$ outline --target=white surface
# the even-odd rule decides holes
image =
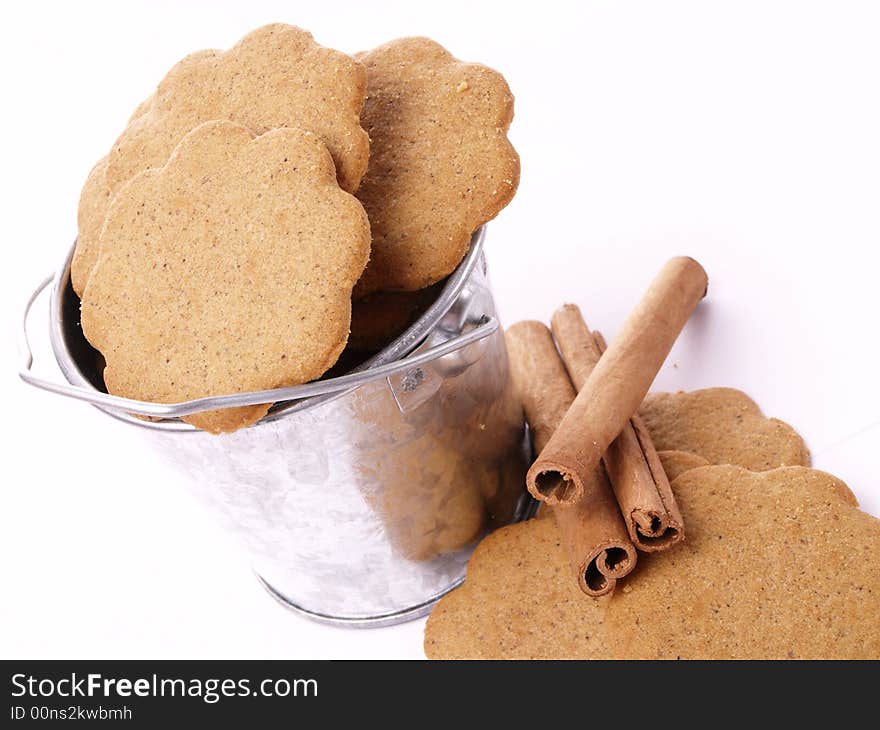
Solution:
[[[134,107],[178,57],[204,47],[225,47],[264,21],[286,21],[310,28],[321,43],[353,52],[401,35],[430,34],[462,58],[486,62],[504,72],[518,100],[512,136],[522,156],[522,184],[517,198],[489,230],[490,265],[504,319],[545,318],[564,300],[580,303],[590,323],[611,336],[665,258],[683,252],[699,257],[711,275],[710,299],[691,322],[656,384],[665,389],[726,385],[744,388],[768,413],[793,423],[813,449],[815,465],[848,479],[866,509],[880,515],[880,485],[873,470],[880,441],[877,326],[880,253],[880,7],[869,2],[682,2],[476,3],[286,2],[19,3],[3,5],[3,214],[2,311],[9,324],[3,340],[3,486],[0,495],[0,657],[420,657],[423,621],[385,630],[349,631],[314,625],[278,608],[258,586],[238,551],[136,440],[138,435],[96,411],[25,387],[12,374],[14,328],[26,291],[59,263],[74,234],[78,191],[92,163],[106,151]],[[36,344],[44,364],[48,351],[44,341]],[[42,308],[35,329],[45,329]]]

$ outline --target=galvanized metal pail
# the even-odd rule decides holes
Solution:
[[[468,254],[422,317],[378,354],[346,375],[288,388],[199,399],[179,404],[146,403],[109,395],[103,389],[95,357],[79,326],[79,302],[69,283],[70,252],[61,270],[42,284],[28,303],[24,319],[40,292],[51,283],[50,336],[55,357],[68,383],[54,383],[34,376],[26,337],[21,378],[37,387],[92,403],[114,417],[136,428],[182,471],[188,484],[247,545],[257,575],[272,594],[285,605],[320,621],[361,626],[388,625],[426,614],[437,599],[463,581],[466,562],[476,542],[492,528],[522,517],[529,504],[522,486],[528,453],[522,411],[509,382],[507,356],[487,277],[482,247],[485,228],[474,234]],[[271,402],[276,404],[258,424],[218,437],[198,430],[179,420],[180,416],[211,409]],[[162,418],[149,422],[132,414]]]

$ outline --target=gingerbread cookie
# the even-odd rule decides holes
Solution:
[[[74,291],[81,296],[97,257],[98,241],[111,196],[106,177],[108,158],[105,156],[98,161],[89,173],[81,192],[77,216],[78,234],[71,264],[70,278]]]
[[[465,584],[441,599],[429,617],[425,630],[424,649],[429,659],[608,659],[610,655],[603,624],[607,595],[597,599],[583,595],[572,577],[568,559],[554,520],[531,520],[499,529],[481,542],[470,559]]]
[[[696,454],[687,451],[667,450],[658,452],[661,463],[668,480],[671,482],[680,475],[686,471],[703,466],[711,465],[708,460]]]
[[[470,559],[466,583],[441,600],[430,617],[425,631],[425,652],[430,659],[511,659],[675,658],[880,657],[880,633],[870,619],[880,607],[880,573],[872,557],[880,539],[880,521],[857,510],[854,496],[844,483],[827,474],[796,466],[756,474],[731,465],[691,469],[672,484],[689,528],[689,540],[665,553],[642,556],[639,570],[612,596],[592,600],[579,592],[571,579],[555,520],[540,519],[505,527],[484,540]],[[787,637],[792,625],[798,628],[796,635]],[[761,559],[769,552],[774,560]]]
[[[368,90],[361,122],[371,137],[370,165],[357,193],[370,218],[373,236],[371,261],[355,292],[356,298],[380,290],[416,290],[432,284],[452,272],[466,253],[473,231],[496,216],[514,196],[519,180],[519,157],[505,135],[513,118],[513,97],[503,76],[487,67],[459,61],[437,43],[425,38],[398,39],[356,57],[366,65]]]
[[[665,554],[645,556],[637,575],[607,603],[606,625],[613,654],[620,658],[747,659],[879,659],[880,650],[880,563],[875,559],[880,546],[880,521],[858,509],[851,492],[841,481],[825,473],[801,467],[791,467],[756,473],[734,466],[713,466],[690,470],[672,484],[688,527],[688,540]]]
[[[366,352],[372,352],[382,349],[412,324],[438,296],[440,284],[413,292],[378,292],[354,301],[352,305],[352,315],[351,332],[348,345],[350,349]]]
[[[703,457],[713,464],[736,464],[755,471],[761,471],[783,466],[810,466],[810,456],[803,440],[791,426],[775,418],[766,418],[756,404],[745,394],[732,388],[712,388],[693,392],[661,393],[650,393],[645,400],[640,412],[658,451],[669,450],[687,451]]]
[[[315,133],[329,149],[335,163],[339,186],[352,193],[366,170],[369,154],[369,140],[359,121],[366,87],[364,67],[344,54],[316,44],[308,32],[292,26],[277,24],[261,27],[246,36],[227,52],[203,51],[188,56],[171,69],[157,89],[152,100],[130,124],[113,146],[102,174],[94,169],[82,193],[79,215],[79,234],[72,275],[73,288],[81,295],[98,254],[97,245],[108,203],[121,186],[141,171],[163,165],[181,138],[196,126],[210,120],[229,120],[243,125],[256,135],[274,128],[294,127]]]
[[[741,391],[727,388],[714,388],[687,393],[650,393],[646,399],[640,413],[651,434],[669,481],[688,470],[714,463],[732,463],[759,471],[786,465],[809,466],[809,453],[799,435],[784,422],[764,417],[756,404]],[[541,509],[537,517],[550,516],[551,510]]]
[[[71,265],[71,283],[77,293],[81,294],[97,254],[96,245],[109,203],[110,193],[106,178],[108,155],[98,161],[89,173],[81,193],[78,210],[78,238]],[[145,114],[151,106],[153,99],[152,95],[138,105],[129,120],[130,124]]]
[[[105,381],[109,392],[146,401],[174,402],[211,395],[259,390],[297,384],[317,378],[333,364],[346,343],[350,319],[350,291],[368,261],[370,226],[359,202],[338,187],[332,157],[317,135],[294,129],[276,129],[256,138],[242,125],[218,121],[206,123],[185,136],[165,166],[139,173],[113,198],[101,236],[101,253],[82,298],[82,326],[87,339],[106,357]],[[269,407],[265,405],[196,414],[183,419],[210,432],[231,431],[259,420]]]
[[[427,432],[416,439],[398,444],[388,449],[389,462],[380,457],[357,465],[364,484],[375,485],[375,491],[363,491],[364,499],[382,521],[396,551],[410,560],[423,561],[473,542],[480,534],[487,517],[481,486],[483,474],[473,468],[458,450],[438,440],[433,433]]]
[[[128,124],[130,124],[145,114],[150,109],[155,95],[151,95],[137,106],[128,121]]]

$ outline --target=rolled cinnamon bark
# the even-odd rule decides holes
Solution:
[[[588,595],[599,596],[612,591],[617,580],[632,571],[636,564],[637,556],[602,465],[597,463],[581,483],[581,497],[570,506],[553,510],[562,540],[581,590]],[[524,321],[509,327],[505,335],[510,362],[511,378],[520,395],[528,422],[532,431],[535,450],[541,452],[577,395],[554,344],[550,330],[540,322]]]
[[[635,546],[644,551],[660,551],[684,539],[683,521],[658,455],[649,434],[636,414],[624,427],[603,456],[603,462],[630,537]],[[557,309],[551,320],[551,327],[559,351],[573,385],[578,389],[584,385],[606,348],[604,339],[599,332],[591,333],[577,306],[568,304]]]
[[[707,290],[707,276],[701,265],[691,258],[677,257],[666,264],[624,324],[619,334],[589,376],[557,429],[527,474],[527,485],[533,496],[543,501],[572,505],[583,491],[583,486],[609,446],[636,412],[685,323]]]

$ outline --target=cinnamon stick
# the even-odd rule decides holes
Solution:
[[[562,540],[581,590],[588,595],[599,596],[612,591],[618,579],[632,571],[636,564],[637,556],[602,465],[597,463],[583,480],[580,498],[570,506],[553,510]],[[505,335],[510,362],[511,379],[519,392],[532,433],[536,453],[542,451],[577,395],[554,344],[550,330],[540,322],[524,321],[509,327]]]
[[[573,504],[583,492],[585,482],[594,471],[608,447],[636,412],[685,323],[707,290],[707,276],[701,265],[691,258],[677,257],[666,264],[624,324],[619,334],[590,374],[559,426],[527,474],[527,486],[534,497],[547,503]]]
[[[638,416],[634,415],[611,444],[602,459],[631,540],[642,551],[660,551],[684,539],[683,521],[668,480],[650,436]],[[551,320],[551,328],[563,361],[573,385],[578,389],[584,385],[606,348],[605,340],[599,332],[591,333],[577,306],[568,304],[557,309]]]

